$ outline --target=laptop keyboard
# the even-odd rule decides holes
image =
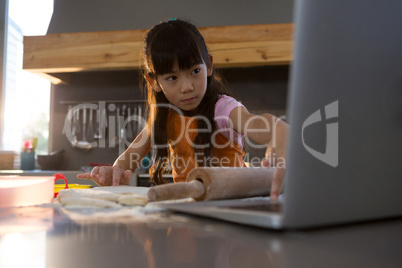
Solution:
[[[227,208],[235,209],[246,210],[250,211],[250,210],[254,211],[269,212],[274,212],[278,213],[282,211],[282,204],[280,203],[275,202],[275,203],[268,202],[265,204],[257,204],[259,205],[254,204],[238,206],[230,206]]]

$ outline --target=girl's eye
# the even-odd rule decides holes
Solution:
[[[192,73],[195,74],[199,73],[201,70],[200,68],[195,68],[197,69],[194,69]]]
[[[170,76],[165,79],[168,81],[173,81],[177,79],[177,77],[175,76]]]

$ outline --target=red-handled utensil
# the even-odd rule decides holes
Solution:
[[[68,184],[67,179],[66,179],[64,174],[60,173],[58,173],[54,175],[55,179],[55,182],[60,179],[64,181],[65,182],[65,186],[64,189],[68,189]],[[58,193],[59,192],[55,192],[54,195],[54,197],[57,197]]]

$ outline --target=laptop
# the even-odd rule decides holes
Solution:
[[[356,1],[342,0],[335,1],[304,0],[295,2],[295,33],[294,60],[291,67],[288,100],[288,121],[291,127],[288,139],[287,169],[283,193],[278,204],[271,203],[268,196],[244,199],[165,204],[164,207],[171,210],[255,226],[277,229],[299,229],[383,219],[402,216],[402,33],[402,1],[397,0],[385,2],[377,0]]]

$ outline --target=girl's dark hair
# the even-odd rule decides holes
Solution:
[[[202,36],[196,27],[192,24],[183,20],[176,19],[158,24],[148,32],[145,38],[143,50],[143,76],[147,75],[153,79],[157,79],[158,75],[162,75],[171,71],[176,60],[177,60],[180,70],[188,69],[196,64],[205,63],[207,67],[212,67],[209,57],[208,49]],[[156,92],[148,82],[147,85],[146,93],[147,97],[147,107],[148,119],[147,126],[153,142],[157,145],[166,145],[164,146],[156,146],[156,152],[154,156],[154,164],[150,171],[151,175],[151,180],[156,184],[160,184],[165,183],[162,176],[168,166],[169,152],[167,145],[168,141],[167,133],[168,111],[169,109],[166,104],[170,104],[162,92]],[[207,80],[207,89],[203,99],[195,112],[195,114],[207,117],[212,126],[212,132],[201,132],[197,134],[194,143],[202,145],[208,144],[210,145],[202,150],[196,148],[196,153],[203,153],[206,160],[212,158],[212,149],[211,140],[212,134],[215,130],[214,115],[215,104],[221,94],[233,96],[229,91],[223,82],[219,74],[214,69],[212,74]],[[203,120],[198,120],[198,129],[207,128],[207,123]]]

